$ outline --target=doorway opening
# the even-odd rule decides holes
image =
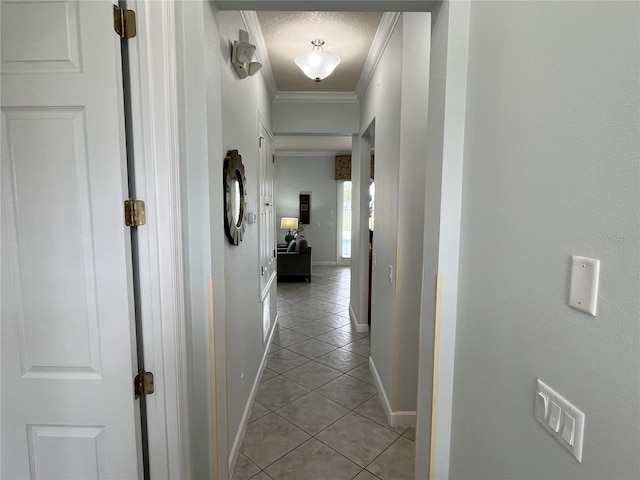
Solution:
[[[368,219],[366,223],[368,227],[368,267],[367,290],[367,323],[371,329],[372,305],[372,288],[373,268],[375,260],[373,245],[375,220],[375,183],[374,179],[375,163],[375,119],[368,127],[363,135],[363,140],[367,140],[366,144],[370,150],[369,178],[368,187]],[[367,188],[363,184],[361,188]],[[364,229],[364,221],[362,224]]]

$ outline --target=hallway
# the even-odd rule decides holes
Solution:
[[[290,479],[329,480],[397,480],[413,478],[415,447],[415,429],[406,427],[392,428],[388,426],[369,368],[369,333],[356,333],[351,327],[348,313],[350,273],[349,267],[313,267],[312,283],[278,283],[278,306],[279,318],[265,370],[257,393],[232,480],[286,480]]]

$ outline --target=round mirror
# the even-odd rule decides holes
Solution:
[[[241,173],[237,170],[235,170],[235,174],[236,178],[233,182],[233,218],[235,219],[235,223],[237,227],[241,227],[243,216],[243,207],[241,199],[242,181],[242,177]]]
[[[228,238],[233,245],[238,245],[242,240],[245,227],[244,223],[245,211],[245,198],[246,194],[245,185],[245,171],[242,159],[237,150],[229,150],[224,161],[224,177],[225,199],[225,232]]]

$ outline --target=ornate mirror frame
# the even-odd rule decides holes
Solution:
[[[242,162],[242,158],[237,150],[229,150],[224,160],[223,172],[225,204],[225,232],[231,244],[238,245],[242,241],[245,229],[245,211],[246,185],[245,168]]]

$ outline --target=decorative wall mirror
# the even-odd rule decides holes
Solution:
[[[245,209],[246,185],[245,168],[242,159],[237,150],[229,150],[224,161],[224,181],[225,203],[225,231],[229,240],[233,245],[237,245],[242,241],[245,228]]]

